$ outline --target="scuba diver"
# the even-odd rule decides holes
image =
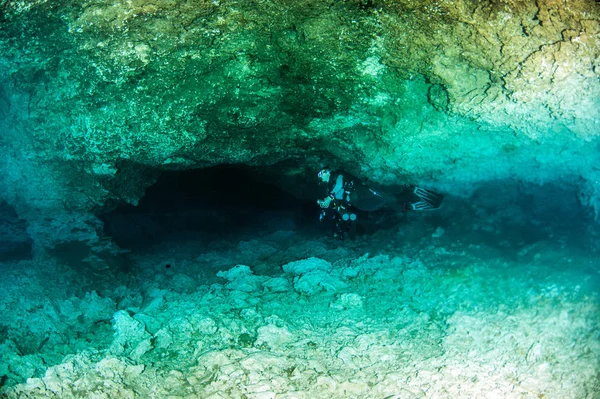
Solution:
[[[329,220],[334,225],[334,237],[344,238],[347,234],[353,240],[356,232],[357,211],[370,212],[379,210],[386,207],[399,212],[405,212],[410,210],[419,211],[430,210],[439,208],[444,196],[434,191],[411,185],[404,185],[402,194],[390,194],[375,190],[366,186],[359,181],[341,172],[335,172],[326,166],[318,172],[319,184],[326,184],[326,196],[316,202],[321,206],[320,221]]]

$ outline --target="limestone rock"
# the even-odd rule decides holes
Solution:
[[[237,266],[227,271],[222,271],[217,273],[218,276],[229,281],[225,286],[227,289],[245,292],[254,292],[259,290],[261,284],[265,279],[262,277],[254,275],[249,267],[244,265],[237,265]]]
[[[265,174],[282,185],[325,164],[352,165],[356,172],[382,185],[402,180],[438,182],[458,195],[477,183],[508,178],[536,184],[563,179],[581,182],[582,198],[598,210],[598,194],[594,188],[600,127],[599,34],[600,11],[594,2],[582,0],[560,3],[552,1],[355,1],[342,2],[263,0],[249,3],[201,0],[178,2],[98,2],[75,0],[65,4],[31,1],[1,3],[0,58],[0,151],[0,199],[11,206],[26,226],[36,254],[61,245],[90,248],[76,260],[99,267],[119,251],[98,233],[103,230],[96,213],[120,203],[136,204],[161,172],[230,163],[262,167],[287,165]]]

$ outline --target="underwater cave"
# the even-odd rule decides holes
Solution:
[[[347,0],[343,1],[298,0],[137,2],[25,1],[0,3],[0,398],[280,399],[521,398],[597,399],[600,391],[600,85],[600,9],[595,1],[506,0],[496,1]]]
[[[113,238],[120,247],[133,250],[147,248],[162,241],[197,240],[200,245],[220,240],[238,240],[264,234],[270,230],[286,229],[304,231],[314,228],[318,221],[318,212],[314,200],[300,198],[267,181],[256,168],[242,165],[223,165],[214,167],[179,171],[165,171],[160,173],[154,184],[148,187],[137,205],[124,204],[101,216],[104,226],[104,233]]]

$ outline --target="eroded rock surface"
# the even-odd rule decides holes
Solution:
[[[267,166],[288,160],[284,173],[299,174],[325,163],[354,165],[355,171],[380,183],[408,181],[435,183],[444,190],[458,192],[480,182],[508,178],[537,183],[560,180],[579,181],[583,201],[599,209],[597,150],[600,125],[599,9],[594,1],[399,1],[377,0],[335,1],[268,1],[98,2],[73,0],[68,2],[44,1],[4,2],[0,4],[0,113],[2,117],[0,199],[7,201],[28,224],[28,233],[41,248],[62,241],[97,242],[99,225],[93,213],[106,207],[109,200],[136,203],[161,170],[195,168],[225,163]]]

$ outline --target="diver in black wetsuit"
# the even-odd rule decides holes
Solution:
[[[357,216],[356,211],[350,203],[351,199],[350,196],[354,190],[354,181],[349,179],[340,173],[332,176],[330,170],[324,168],[319,174],[320,183],[327,183],[326,197],[316,202],[321,206],[320,221],[332,224],[334,237],[343,239],[347,236],[354,240],[356,233],[356,225]]]
[[[320,217],[321,221],[328,219],[334,222],[334,235],[342,238],[346,235],[353,239],[356,233],[357,210],[368,212],[375,211],[387,207],[397,211],[420,210],[429,210],[439,208],[443,199],[442,194],[415,186],[405,185],[403,193],[396,195],[387,194],[370,188],[348,175],[341,172],[335,172],[328,168],[322,168],[318,174],[319,182],[327,185],[327,194],[324,198],[317,201],[322,210]]]

